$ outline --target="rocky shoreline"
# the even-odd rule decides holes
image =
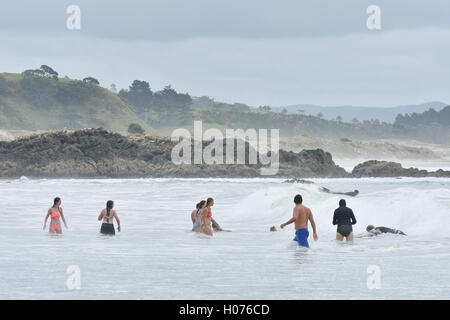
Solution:
[[[431,174],[424,170],[412,169],[403,169],[400,164],[386,162],[370,161],[357,165],[351,174],[335,164],[330,153],[319,149],[296,152],[279,150],[279,168],[276,175],[264,176],[260,174],[260,164],[204,164],[174,164],[171,159],[172,149],[176,144],[167,138],[148,136],[125,136],[102,129],[81,129],[83,130],[47,132],[0,143],[0,178],[17,178],[23,176],[34,178],[130,178],[157,177],[178,177],[182,178],[209,177],[245,178],[251,177],[320,178],[402,176],[424,177],[431,176],[450,177],[450,172],[441,170]],[[251,147],[246,143],[246,160]],[[207,146],[210,142],[203,142],[203,147]]]
[[[95,178],[99,177],[112,178],[171,177],[260,177],[261,164],[229,164],[213,165],[201,164],[197,165],[191,164],[178,165],[173,163],[171,159],[172,148],[177,145],[168,138],[145,136],[124,136],[101,129],[84,129],[82,130],[49,132],[22,138],[7,142],[0,142],[0,178],[11,178],[23,176],[33,178]],[[344,177],[349,175],[345,170],[334,163],[330,154],[321,150],[307,150],[297,153],[279,150],[279,170],[275,176],[280,177],[300,176],[305,177]],[[246,144],[247,160],[250,146]],[[204,147],[210,143],[204,142]]]

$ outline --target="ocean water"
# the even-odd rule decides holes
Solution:
[[[450,179],[376,179],[314,179],[316,185],[282,184],[280,179],[173,179],[97,180],[31,180],[24,178],[16,180],[0,180],[0,299],[102,299],[106,297],[120,299],[450,299]],[[353,244],[336,242],[332,216],[340,197],[319,192],[317,184],[338,191],[360,190],[360,196],[347,199],[348,206],[354,210],[358,222],[354,228],[355,234],[363,234],[367,224],[397,228],[404,231],[408,236],[387,235],[371,238],[356,238]],[[313,241],[310,226],[310,250],[304,250],[293,243],[294,229],[293,224],[277,232],[268,232],[271,225],[278,226],[292,217],[293,197],[297,192],[303,195],[305,205],[312,209],[318,229],[319,241]],[[211,237],[191,233],[190,214],[197,202],[208,197],[214,197],[213,216],[228,232],[216,233]],[[44,217],[55,196],[60,196],[69,228],[59,236],[53,236],[42,229]],[[113,237],[99,235],[100,223],[96,218],[108,199],[113,199],[122,225],[122,232]],[[79,273],[71,274],[71,266],[76,266]],[[79,281],[71,282],[76,276]]]

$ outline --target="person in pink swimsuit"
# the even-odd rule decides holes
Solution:
[[[46,228],[47,221],[50,216],[51,219],[49,229],[50,234],[51,233],[55,233],[60,234],[62,233],[61,223],[59,218],[62,218],[62,220],[64,224],[66,229],[68,228],[64,217],[63,210],[60,206],[62,202],[60,198],[56,197],[54,200],[54,202],[53,206],[49,209],[45,218],[43,229],[45,230]]]

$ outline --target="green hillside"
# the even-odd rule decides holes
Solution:
[[[210,128],[227,129],[279,129],[282,137],[299,136],[344,140],[411,139],[432,143],[447,143],[450,139],[450,127],[448,123],[449,108],[445,108],[441,113],[431,110],[421,115],[399,116],[395,124],[372,120],[344,122],[340,116],[335,120],[327,120],[317,116],[273,112],[269,106],[262,106],[257,109],[239,103],[229,104],[215,101],[207,97],[192,97],[187,93],[179,93],[169,85],[158,91],[153,91],[147,81],[134,80],[128,88],[121,90],[116,94],[100,86],[98,81],[91,77],[79,80],[58,77],[58,73],[44,64],[40,69],[27,70],[20,74],[0,73],[0,129],[46,130],[102,127],[111,131],[126,133],[132,123],[130,132],[141,133],[143,129],[148,134],[169,136],[174,129],[183,127],[191,130],[195,120],[202,120],[204,129]]]
[[[97,85],[94,81],[87,78],[83,81],[64,78],[51,77],[39,73],[25,72],[21,74],[9,73],[0,73],[0,128],[6,129],[44,130],[101,127],[106,129],[125,133],[130,123],[137,123],[148,133],[154,133],[152,127],[137,116],[133,109],[116,95],[108,90]]]

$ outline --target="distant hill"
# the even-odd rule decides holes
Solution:
[[[50,77],[34,73],[40,69],[21,74],[5,73],[0,73],[0,129],[14,129],[37,130],[66,129],[101,127],[123,133],[127,131],[128,125],[132,123],[137,123],[149,133],[154,133],[151,127],[136,114],[133,109],[116,95],[108,90],[97,85],[93,78],[88,78],[84,81],[64,78]]]
[[[445,103],[436,101],[415,105],[405,105],[387,108],[381,107],[342,106],[336,106],[330,107],[307,104],[303,104],[277,107],[271,107],[272,112],[282,112],[284,108],[288,114],[303,114],[316,116],[321,113],[324,119],[335,120],[339,115],[343,121],[350,122],[355,118],[360,121],[369,120],[376,120],[393,124],[398,114],[411,113],[415,112],[420,113],[432,108],[438,111],[449,105]]]
[[[298,113],[299,105],[294,115],[287,112],[276,112],[268,106],[262,106],[256,109],[240,103],[228,104],[215,101],[207,97],[192,97],[187,93],[179,93],[169,85],[158,91],[153,91],[147,81],[134,80],[128,88],[120,90],[118,94],[103,88],[95,78],[89,77],[82,80],[59,78],[57,72],[44,64],[40,69],[27,70],[20,74],[0,73],[0,130],[41,130],[95,128],[102,127],[108,130],[123,133],[127,132],[128,126],[133,123],[133,132],[142,132],[141,128],[148,134],[169,136],[177,128],[191,128],[195,120],[202,120],[205,128],[234,129],[280,129],[280,135],[286,137],[299,136],[340,140],[411,139],[434,143],[447,143],[450,139],[450,127],[441,124],[429,123],[398,125],[377,120],[349,121],[345,113],[334,110],[336,116],[325,117],[326,110],[341,108],[350,108],[353,112],[351,118],[356,117],[355,109],[368,117],[367,112],[376,108],[339,107],[331,108],[313,106],[309,109],[302,107],[303,113]],[[440,102],[414,106],[405,106],[378,110],[384,114],[388,111],[395,117],[404,110],[409,113],[433,106],[440,111],[428,112],[426,117],[434,116],[444,108]],[[323,117],[317,117],[318,109],[323,111]]]

